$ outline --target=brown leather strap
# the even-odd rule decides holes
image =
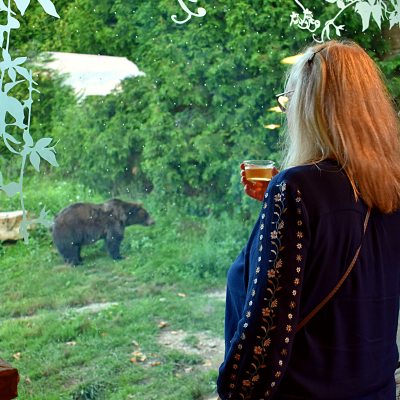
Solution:
[[[362,241],[350,265],[345,273],[341,279],[335,287],[323,301],[311,312],[298,324],[296,331],[297,332],[320,310],[338,290],[349,274],[353,267],[357,259],[362,245]],[[370,216],[371,208],[369,208],[367,214],[365,218],[364,227],[364,233],[365,234],[368,222]]]

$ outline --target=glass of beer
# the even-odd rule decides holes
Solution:
[[[243,162],[245,169],[245,175],[247,180],[255,182],[260,181],[270,181],[272,178],[272,169],[276,163],[269,160],[248,160]]]

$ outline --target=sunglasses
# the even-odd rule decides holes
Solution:
[[[280,107],[281,112],[286,113],[287,111],[287,106],[289,99],[287,96],[289,94],[294,92],[294,90],[292,90],[280,94],[276,94],[275,97],[278,103],[279,109]]]

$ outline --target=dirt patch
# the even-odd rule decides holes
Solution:
[[[206,296],[211,298],[215,298],[220,301],[226,301],[226,288],[222,290],[218,290],[213,292],[206,293]]]
[[[112,307],[118,306],[118,303],[114,302],[107,302],[105,303],[94,303],[87,306],[76,308],[70,308],[69,307],[68,312],[89,313],[97,313],[103,310],[106,310]]]
[[[212,335],[211,331],[206,331],[194,333],[187,333],[182,330],[176,331],[169,330],[167,327],[163,329],[158,337],[157,342],[167,348],[177,350],[189,354],[197,354],[201,356],[204,361],[200,368],[207,370],[218,370],[223,360],[224,354],[224,340],[218,337]]]
[[[157,342],[167,348],[177,350],[189,354],[196,354],[201,356],[203,360],[201,367],[204,370],[218,370],[223,361],[225,349],[224,339],[214,336],[211,331],[196,332],[194,333],[186,332],[182,330],[176,331],[171,330],[166,324],[165,326],[161,328],[160,334],[158,335]],[[226,287],[224,289],[206,293],[205,296],[221,301],[226,301]],[[209,310],[211,313],[213,310]],[[207,314],[208,310],[205,311]]]

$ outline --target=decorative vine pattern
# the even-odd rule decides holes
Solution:
[[[362,17],[362,31],[364,32],[369,26],[371,15],[380,29],[383,20],[388,20],[390,24],[390,29],[396,24],[400,24],[400,0],[391,0],[387,2],[380,0],[325,0],[331,3],[336,3],[339,10],[333,18],[325,22],[321,35],[321,39],[319,41],[314,33],[321,25],[320,21],[314,18],[313,14],[309,9],[305,8],[299,0],[294,0],[297,5],[302,9],[303,16],[296,12],[292,12],[290,25],[296,25],[301,29],[306,29],[313,33],[313,39],[318,43],[323,43],[326,39],[330,40],[331,29],[334,28],[337,36],[341,36],[341,31],[344,30],[344,25],[339,25],[335,22],[342,12],[352,6],[354,6],[354,10]]]
[[[202,17],[206,15],[206,11],[204,8],[200,7],[198,9],[198,14],[194,13],[191,11],[189,9],[182,0],[178,0],[182,8],[188,15],[188,16],[185,20],[181,21],[178,21],[176,15],[172,15],[171,18],[175,23],[181,24],[185,23],[190,20],[192,16],[198,17]],[[198,1],[196,0],[188,0],[195,3]]]
[[[28,156],[31,163],[38,172],[41,158],[47,161],[54,166],[58,166],[55,155],[55,146],[49,146],[53,138],[41,138],[35,143],[30,133],[31,110],[33,102],[32,91],[40,92],[33,86],[38,84],[33,80],[32,71],[21,66],[26,61],[27,57],[17,57],[13,61],[9,53],[10,35],[12,29],[18,29],[20,25],[19,21],[13,17],[15,13],[11,8],[11,0],[8,0],[8,6],[4,5],[3,1],[0,1],[0,12],[7,12],[7,25],[0,25],[0,44],[3,60],[0,64],[1,75],[0,80],[0,135],[9,151],[22,157],[21,168],[19,182],[4,184],[2,175],[0,170],[0,195],[3,191],[8,197],[13,197],[16,193],[20,193],[20,199],[23,212],[23,218],[19,232],[25,243],[29,243],[27,225],[39,223],[47,227],[51,226],[53,222],[44,218],[48,213],[44,206],[40,213],[39,218],[29,221],[26,215],[23,197],[23,181],[24,169]],[[8,95],[9,91],[14,87],[24,82],[28,82],[29,97],[21,103],[18,99]],[[12,146],[22,144],[13,136],[7,132],[7,126],[16,126],[22,130],[22,136],[24,143],[18,151]],[[51,0],[38,0],[46,13],[52,16],[60,18]],[[23,16],[29,4],[30,0],[13,0],[18,10]],[[15,121],[7,124],[7,114],[11,115]],[[12,82],[4,83],[6,72]],[[8,34],[4,47],[4,33]],[[28,110],[26,124],[25,109]],[[17,76],[24,79],[17,80]]]
[[[253,349],[254,352],[253,357],[254,361],[251,364],[253,371],[247,371],[249,377],[241,382],[242,383],[240,395],[243,398],[250,398],[253,390],[254,383],[260,380],[259,370],[264,367],[267,349],[271,342],[270,335],[270,331],[277,327],[273,325],[275,316],[274,311],[278,304],[276,296],[277,292],[283,288],[279,284],[279,280],[281,276],[279,270],[282,266],[282,262],[279,257],[279,253],[283,248],[281,244],[283,224],[282,215],[288,210],[285,207],[285,200],[286,182],[282,182],[279,186],[279,193],[274,196],[274,207],[273,214],[277,216],[277,220],[270,223],[274,226],[269,233],[272,245],[271,252],[271,258],[268,263],[271,267],[268,271],[268,282],[270,286],[267,289],[266,297],[264,298],[265,306],[262,310],[262,322],[260,336],[257,336],[260,344]],[[260,271],[262,258],[261,253],[263,249],[262,241],[266,232],[268,232],[266,224],[263,221],[260,226],[261,231],[259,248],[260,253],[259,264],[256,270],[256,276]],[[241,357],[240,351],[243,345],[239,344],[235,358],[239,360]],[[255,287],[252,291],[252,297],[256,293],[257,277],[253,282]],[[268,193],[266,193],[263,209],[267,209],[267,201]],[[237,379],[234,373],[231,377],[232,380]],[[247,317],[252,314],[248,310]],[[261,217],[264,221],[265,214]],[[244,333],[241,338],[245,339]],[[232,390],[235,386],[231,384]]]

